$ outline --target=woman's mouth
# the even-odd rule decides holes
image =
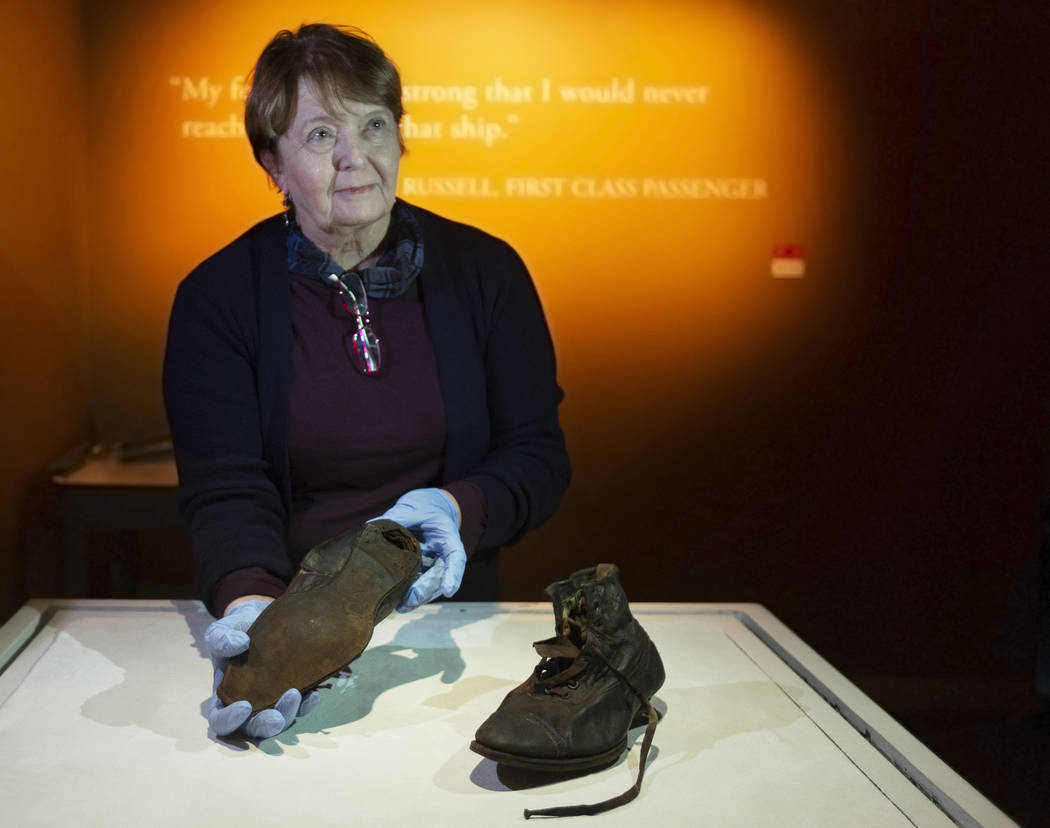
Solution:
[[[376,185],[374,184],[368,184],[364,185],[354,186],[340,188],[335,191],[338,194],[348,196],[355,196],[371,191]]]

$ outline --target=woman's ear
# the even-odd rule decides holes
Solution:
[[[273,153],[265,152],[261,154],[261,159],[262,164],[279,190],[285,193],[285,189],[282,183],[282,178],[278,161],[276,157]]]

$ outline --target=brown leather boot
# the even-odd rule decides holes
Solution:
[[[251,701],[253,713],[272,706],[288,688],[298,688],[305,694],[360,655],[370,640],[374,626],[394,610],[419,570],[421,559],[419,544],[410,532],[391,520],[374,520],[316,546],[306,556],[284,595],[272,602],[248,629],[250,644],[247,652],[230,659],[216,694],[224,705],[243,699]]]
[[[562,816],[599,813],[630,801],[640,790],[647,754],[658,717],[649,700],[664,681],[664,667],[655,646],[630,612],[615,564],[599,564],[548,586],[545,593],[553,600],[557,636],[533,644],[542,658],[530,677],[507,695],[497,710],[479,728],[470,749],[499,763],[529,769],[572,772],[602,768],[616,761],[626,748],[630,727],[649,722],[640,757],[639,777],[634,787],[618,798],[594,805],[525,811],[526,818],[533,815]]]

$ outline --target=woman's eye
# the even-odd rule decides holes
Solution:
[[[377,117],[370,120],[369,127],[373,130],[381,130],[385,129],[386,125],[386,120],[382,118]]]
[[[335,136],[333,132],[329,127],[316,127],[308,134],[308,141],[315,142],[320,142],[328,140]]]

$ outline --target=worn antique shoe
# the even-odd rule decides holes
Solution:
[[[374,520],[320,544],[308,552],[284,595],[272,602],[248,629],[250,644],[246,652],[230,659],[216,694],[224,705],[243,699],[251,701],[253,713],[272,706],[288,688],[298,688],[305,693],[339,671],[363,651],[371,637],[373,628],[396,607],[418,572],[421,561],[420,545],[410,532],[391,520]]]
[[[664,667],[655,646],[631,613],[614,564],[599,564],[548,586],[545,592],[553,601],[557,636],[533,644],[542,659],[530,677],[507,695],[497,710],[480,726],[470,747],[474,751],[501,764],[530,769],[572,772],[597,769],[615,762],[627,747],[629,728],[648,722],[640,754],[638,779],[633,787],[617,798],[591,805],[525,811],[525,815],[564,816],[600,813],[635,799],[640,790],[646,759],[658,717],[649,700],[664,681]]]

